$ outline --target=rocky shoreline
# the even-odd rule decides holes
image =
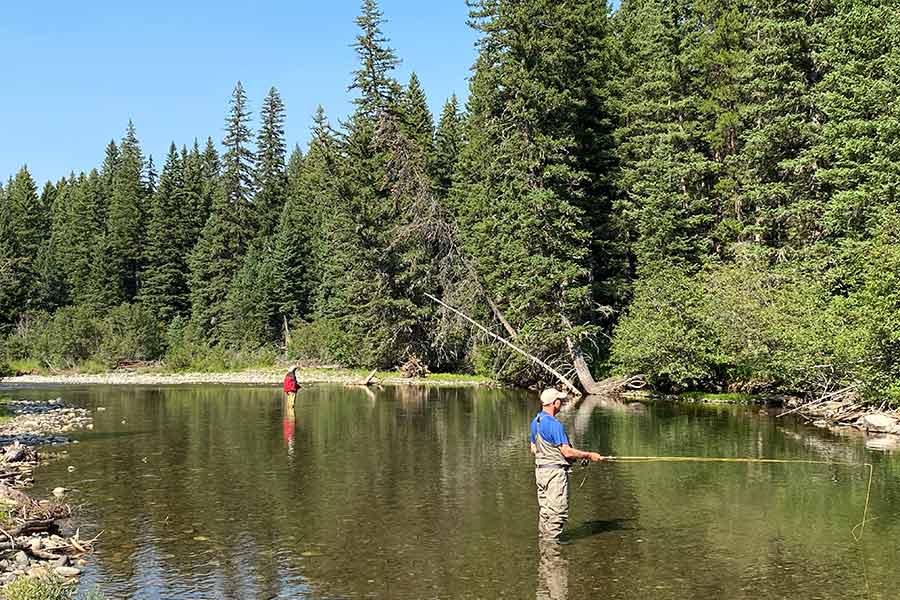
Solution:
[[[51,498],[36,500],[23,491],[33,485],[32,473],[36,467],[54,458],[52,454],[37,451],[36,447],[63,444],[71,441],[65,434],[81,429],[92,429],[92,419],[88,410],[68,407],[58,399],[46,401],[8,400],[2,405],[13,417],[0,426],[0,492],[0,585],[7,585],[21,578],[43,578],[54,577],[75,586],[86,562],[84,556],[92,551],[93,540],[80,540],[77,528],[73,534],[71,520],[74,511],[66,499],[68,490],[58,487],[54,489]]]

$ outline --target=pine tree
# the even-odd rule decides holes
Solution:
[[[824,212],[825,233],[833,237],[869,237],[880,222],[885,208],[896,203],[900,186],[900,112],[896,107],[896,99],[900,93],[900,53],[896,50],[895,36],[900,30],[900,15],[896,1],[836,0],[834,14],[825,19],[820,27],[822,48],[816,55],[817,62],[825,72],[813,89],[815,103],[824,123],[811,153],[818,167],[814,176],[829,197]]]
[[[255,199],[256,215],[258,226],[258,234],[265,239],[273,234],[285,201],[287,181],[285,171],[284,106],[277,89],[272,87],[264,101],[261,111],[261,125],[257,140],[258,156],[256,181],[258,189]]]
[[[252,200],[254,176],[254,158],[249,146],[252,139],[248,124],[249,114],[246,105],[246,96],[239,81],[233,93],[224,144],[227,150],[223,158],[223,171],[218,191],[213,200],[211,211],[189,260],[192,318],[211,341],[224,341],[226,336],[225,305],[232,279],[239,269],[256,230]]]
[[[159,177],[152,155],[150,155],[145,163],[143,172],[142,173],[142,181],[144,189],[144,198],[150,199],[155,192],[159,179]]]
[[[323,250],[325,229],[329,208],[338,205],[337,190],[339,143],[327,120],[324,110],[320,105],[315,113],[311,139],[306,157],[297,148],[293,151],[288,167],[288,196],[275,233],[271,272],[275,285],[277,319],[293,322],[299,319],[310,320],[316,295],[321,285],[321,266],[326,258]]]
[[[702,101],[696,96],[695,82],[685,73],[682,54],[688,34],[696,30],[697,18],[691,7],[671,0],[624,0],[616,16],[623,63],[618,77],[620,126],[616,130],[617,154],[621,169],[618,185],[621,193],[617,208],[628,227],[635,264],[631,270],[655,269],[663,263],[697,267],[709,255],[713,244],[709,235],[717,217],[709,198],[711,185],[708,175],[713,169],[706,154],[698,108]]]
[[[813,58],[817,26],[829,9],[826,2],[808,6],[792,3],[773,3],[763,0],[756,0],[750,10],[751,20],[748,26],[751,45],[748,71],[740,93],[746,104],[742,118],[741,153],[738,162],[738,183],[742,204],[753,221],[745,229],[754,241],[775,248],[787,246],[799,248],[817,237],[820,226],[821,189],[813,180],[807,158],[817,130],[811,87],[821,76]]]
[[[33,179],[26,166],[23,166],[9,185],[7,193],[17,250],[32,263],[36,257],[49,228],[49,210],[42,202]]]
[[[462,152],[452,194],[465,246],[484,288],[518,333],[518,340],[539,355],[563,355],[567,338],[576,341],[594,331],[592,279],[595,228],[591,207],[610,202],[596,193],[601,188],[600,149],[591,149],[591,145],[603,146],[604,114],[601,90],[605,79],[606,7],[603,2],[532,0],[520,2],[486,0],[471,3],[471,21],[482,35],[470,93],[467,144]],[[521,380],[531,379],[526,366],[512,359],[508,375],[516,374]]]
[[[370,119],[375,117],[395,102],[399,86],[390,74],[400,63],[393,50],[387,45],[388,41],[381,30],[381,26],[384,22],[383,14],[379,9],[375,0],[363,0],[360,15],[355,21],[361,31],[353,45],[360,63],[359,67],[354,73],[354,81],[349,90],[357,90],[358,96],[353,100],[357,107],[357,115]]]
[[[415,142],[429,160],[434,150],[434,128],[433,117],[428,107],[426,95],[415,72],[410,75],[409,83],[401,98],[401,130],[406,137]]]
[[[179,155],[176,146],[172,142],[156,191],[151,199],[144,256],[145,269],[142,275],[142,286],[139,299],[162,323],[168,323],[177,316],[184,315],[189,307],[187,280],[187,257],[191,248],[185,245],[187,235],[183,231],[191,225],[183,205],[184,161]]]
[[[432,161],[437,193],[440,197],[445,198],[449,192],[463,142],[464,122],[458,107],[458,101],[455,94],[448,99],[443,108],[435,136],[435,144],[434,157]]]
[[[214,198],[219,191],[221,184],[221,163],[219,155],[211,138],[208,138],[202,155],[202,167],[201,176],[203,183],[203,191],[202,195],[203,203],[203,215],[205,215],[200,225],[203,226],[210,213]]]
[[[55,184],[49,182],[45,184],[41,196],[41,204],[48,211],[49,219],[43,237],[36,262],[37,271],[41,274],[40,280],[41,288],[39,293],[43,306],[49,310],[53,310],[66,304],[69,300],[69,291],[67,287],[63,265],[66,257],[60,253],[59,238],[54,236],[59,229],[59,223],[64,217],[65,188],[68,182],[64,179]]]
[[[96,265],[94,271],[98,277],[109,277],[93,282],[95,297],[92,303],[98,307],[108,307],[133,299],[139,290],[139,276],[142,266],[142,251],[144,219],[145,188],[142,179],[143,160],[133,123],[129,122],[126,134],[122,141],[112,180],[113,185],[102,248],[95,248],[95,259],[106,264]]]
[[[1,321],[12,322],[26,311],[42,307],[44,303],[43,290],[43,274],[39,270],[39,255],[49,228],[49,212],[42,202],[28,168],[23,166],[7,187],[4,211],[8,213],[6,222],[3,227],[2,235],[7,238],[0,256],[4,257],[8,263],[8,268],[16,283],[16,289],[2,292],[4,297]]]
[[[182,185],[178,191],[179,197],[179,205],[184,223],[181,230],[185,238],[179,241],[187,256],[191,253],[209,216],[209,208],[210,204],[206,196],[217,184],[217,175],[213,175],[210,179],[206,178],[207,167],[196,140],[190,152],[184,147],[181,154],[182,176]]]

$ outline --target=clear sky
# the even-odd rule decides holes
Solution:
[[[34,0],[30,2],[4,2],[0,25],[0,177],[4,181],[25,163],[39,184],[100,165],[109,139],[120,140],[131,118],[145,154],[152,154],[159,169],[170,141],[185,145],[210,136],[219,144],[231,92],[237,79],[244,83],[255,119],[268,88],[275,85],[286,103],[288,145],[305,144],[315,107],[322,103],[333,123],[351,112],[351,94],[346,91],[356,64],[352,45],[357,31],[354,19],[359,11],[359,0],[261,0],[255,3],[232,0],[157,0],[153,2],[94,0],[87,2]],[[467,11],[464,0],[379,0],[387,21],[383,28],[402,63],[395,76],[405,84],[411,71],[417,71],[436,117],[450,93],[466,98],[468,73],[475,57],[475,33],[466,26]]]

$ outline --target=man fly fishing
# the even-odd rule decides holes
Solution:
[[[595,462],[605,459],[599,453],[581,451],[571,446],[563,425],[555,417],[567,396],[565,392],[550,388],[544,390],[540,396],[542,408],[531,423],[531,450],[535,458],[535,475],[539,508],[539,534],[542,538],[558,542],[560,536],[568,518],[569,498],[569,470],[573,461],[579,459],[586,459]]]

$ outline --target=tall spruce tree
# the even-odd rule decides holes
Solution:
[[[249,243],[255,234],[256,224],[252,200],[254,177],[254,156],[250,146],[252,139],[249,123],[249,112],[246,105],[246,95],[239,81],[232,96],[230,113],[226,123],[226,134],[223,144],[226,148],[220,185],[214,198],[210,214],[190,258],[190,289],[193,319],[203,333],[212,341],[224,341],[226,336],[225,305],[231,281],[241,265]]]
[[[99,278],[93,285],[96,294],[92,303],[101,308],[132,300],[137,294],[140,285],[139,276],[142,266],[142,253],[146,188],[142,181],[143,159],[133,123],[129,121],[126,134],[122,141],[112,180],[112,188],[104,237],[102,248],[95,249],[95,259],[104,263],[96,265],[94,272]]]
[[[622,66],[617,78],[620,124],[616,131],[617,155],[621,168],[618,183],[620,193],[617,209],[628,228],[633,256],[632,271],[654,270],[664,263],[695,268],[703,262],[713,248],[710,234],[717,217],[710,200],[710,174],[713,170],[705,151],[704,134],[698,109],[701,103],[690,68],[686,74],[683,54],[695,39],[698,19],[691,5],[673,0],[624,0],[616,16]]]
[[[459,110],[457,97],[454,93],[446,102],[443,108],[435,135],[434,157],[432,161],[432,167],[436,184],[436,191],[440,197],[445,198],[449,192],[463,142],[464,122]]]
[[[416,73],[412,72],[409,82],[401,97],[401,132],[416,144],[430,161],[433,153],[434,139],[434,126],[433,117],[428,107],[427,98]]]
[[[15,272],[18,279],[19,295],[18,306],[11,307],[16,314],[42,306],[43,274],[38,267],[39,254],[50,226],[49,209],[43,205],[35,184],[27,167],[23,166],[11,181],[6,192],[12,239],[10,243],[11,256],[15,261]]]
[[[804,5],[797,3],[774,3],[763,0],[754,0],[749,9],[748,37],[751,45],[748,68],[740,92],[744,102],[738,171],[739,202],[752,220],[744,229],[754,242],[778,249],[788,246],[797,249],[815,239],[820,229],[821,186],[814,182],[808,158],[819,120],[814,106],[811,88],[820,77],[820,71],[812,58],[818,26],[829,10],[827,2]]]
[[[151,198],[144,255],[145,270],[142,275],[142,286],[139,299],[161,323],[168,323],[177,316],[186,314],[189,304],[187,280],[187,257],[191,247],[186,245],[187,237],[185,230],[190,224],[183,202],[184,172],[184,161],[172,142],[155,192]]]
[[[825,233],[832,237],[869,237],[879,224],[885,208],[895,204],[900,190],[900,115],[896,102],[900,89],[900,51],[896,46],[895,37],[900,30],[900,14],[897,3],[891,0],[835,0],[835,13],[821,22],[821,49],[816,55],[817,62],[825,72],[813,89],[814,100],[824,123],[812,152],[818,167],[814,176],[829,196],[824,213]]]
[[[471,3],[471,20],[482,36],[470,92],[467,143],[461,154],[452,203],[458,212],[464,243],[484,288],[518,333],[518,341],[539,355],[558,356],[566,350],[566,339],[579,343],[581,337],[594,331],[592,276],[595,227],[590,207],[610,202],[596,193],[602,176],[597,152],[589,146],[602,143],[600,121],[608,112],[600,99],[605,73],[607,10],[604,2],[529,0],[519,2],[486,0]],[[506,375],[516,374],[518,379],[525,382],[539,376],[513,357]]]
[[[258,154],[256,180],[258,191],[255,197],[256,217],[259,235],[266,238],[272,235],[276,227],[285,200],[287,181],[285,170],[286,147],[284,139],[284,105],[276,88],[272,87],[264,100],[261,111],[261,123],[257,141]]]

